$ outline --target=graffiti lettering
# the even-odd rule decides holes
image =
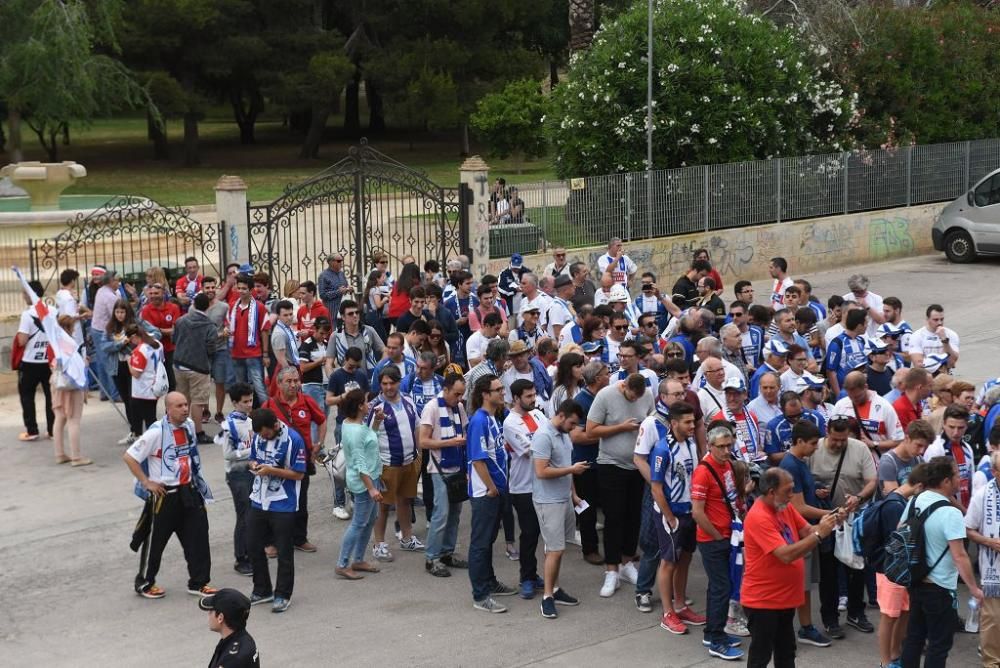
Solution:
[[[914,244],[909,227],[909,220],[901,217],[897,217],[890,219],[873,219],[870,224],[869,231],[869,252],[872,259],[882,259],[893,256],[908,254],[914,252]]]

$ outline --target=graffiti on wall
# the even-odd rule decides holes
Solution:
[[[745,269],[753,260],[755,256],[759,257],[775,245],[772,232],[764,230],[756,230],[741,233],[730,238],[716,235],[706,238],[684,239],[671,242],[664,261],[670,275],[679,275],[689,268],[695,250],[703,248],[708,250],[713,266],[722,276],[740,276],[746,273]]]
[[[876,218],[871,221],[869,227],[869,253],[872,260],[913,253],[915,246],[910,230],[910,221],[902,216],[892,218]]]

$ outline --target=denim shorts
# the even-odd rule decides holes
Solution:
[[[214,383],[219,384],[223,384],[228,387],[235,384],[235,375],[231,357],[228,346],[214,352],[211,371],[211,376]]]

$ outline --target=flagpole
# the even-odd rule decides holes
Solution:
[[[102,392],[109,397],[109,401],[116,411],[126,423],[130,425],[130,423],[128,419],[117,406],[115,401],[111,398],[112,396],[108,391],[108,389],[104,387],[96,373],[95,373],[88,364],[87,370],[90,375],[95,381]]]

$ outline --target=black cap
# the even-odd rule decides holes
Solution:
[[[245,595],[235,589],[223,588],[212,595],[201,598],[198,604],[202,610],[219,612],[224,615],[228,627],[235,628],[244,627],[250,611],[250,601]]]
[[[556,289],[563,287],[567,285],[572,284],[572,279],[568,276],[564,274],[560,274],[555,280],[555,284],[554,285]]]

